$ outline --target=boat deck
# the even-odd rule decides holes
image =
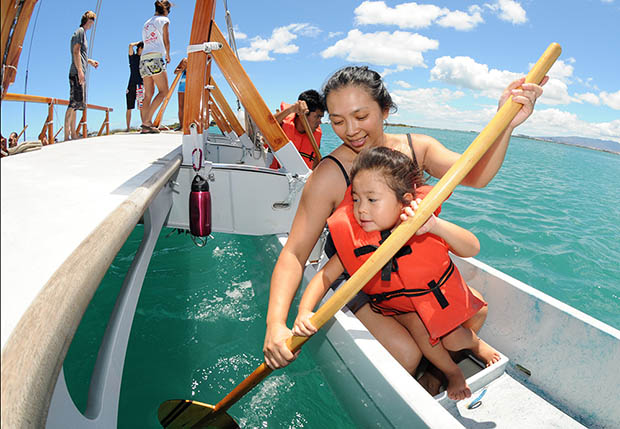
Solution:
[[[517,427],[522,428],[556,428],[560,429],[575,428],[586,428],[584,426],[567,415],[506,373],[504,373],[485,387],[486,392],[480,400],[480,406],[468,407],[481,393],[483,389],[473,392],[471,398],[464,400],[447,404],[446,408],[465,428],[480,428],[484,427],[505,428]]]
[[[2,158],[1,165],[1,298],[1,331],[3,348],[10,334],[30,304],[50,277],[81,242],[90,233],[139,186],[161,168],[162,163],[181,151],[182,134],[167,132],[159,134],[119,134],[97,137],[45,146],[40,150]]]

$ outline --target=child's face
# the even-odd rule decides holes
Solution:
[[[371,170],[361,170],[355,177],[352,184],[352,193],[354,204],[354,215],[356,220],[365,232],[388,230],[392,228],[398,223],[400,214],[403,206],[396,196],[394,192],[387,184],[382,174],[379,172]]]

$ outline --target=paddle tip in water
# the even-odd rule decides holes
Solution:
[[[226,412],[213,413],[214,408],[212,405],[190,400],[177,399],[164,401],[158,409],[158,418],[162,427],[174,429],[181,428],[214,428],[235,429],[239,428],[238,424]]]

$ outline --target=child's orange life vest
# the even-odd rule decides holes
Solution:
[[[478,312],[486,303],[474,296],[450,258],[446,242],[435,234],[428,233],[420,235],[414,235],[379,272],[364,286],[363,291],[370,296],[372,309],[385,315],[393,315],[411,312],[417,312],[430,334],[430,340],[433,344]],[[354,218],[352,193],[349,187],[344,199],[336,210],[328,219],[328,225],[339,257],[347,272],[354,273],[371,255],[389,235],[390,231],[381,231],[365,232]],[[424,198],[433,187],[423,186],[417,189],[416,198]],[[441,208],[437,208],[435,215],[439,214]]]

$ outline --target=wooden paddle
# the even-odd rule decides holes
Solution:
[[[316,159],[313,161],[315,166],[321,161],[321,156],[318,145],[313,134],[313,132],[310,128],[306,115],[302,113],[303,114],[297,114],[301,121],[305,131],[308,136],[313,147],[314,152],[316,155]]]
[[[469,147],[422,201],[414,216],[401,224],[394,231],[363,265],[355,272],[345,284],[338,288],[329,300],[319,308],[310,320],[318,330],[363,287],[392,257],[410,238],[471,170],[521,109],[522,105],[513,101],[511,96]],[[214,406],[187,400],[169,400],[160,405],[158,415],[160,422],[164,427],[177,428],[185,427],[197,428],[206,426],[228,428],[238,427],[234,421],[225,413],[230,407],[273,371],[263,362],[259,367],[236,387],[224,398]],[[562,51],[559,44],[552,43],[527,75],[525,83],[540,83]],[[291,336],[286,342],[289,349],[294,353],[310,338]]]

